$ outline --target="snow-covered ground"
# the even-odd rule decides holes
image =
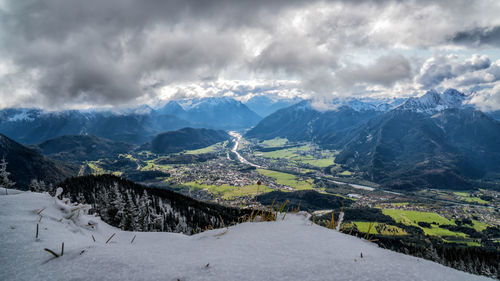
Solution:
[[[98,218],[89,215],[71,216],[75,207],[66,206],[46,194],[26,192],[16,194],[0,197],[0,280],[163,280],[377,280],[488,280],[487,278],[464,273],[432,262],[386,250],[366,241],[312,224],[303,213],[286,215],[286,219],[276,222],[247,223],[190,236],[172,233],[135,233],[121,231],[104,223]],[[48,248],[60,253],[62,241],[65,245],[63,257],[55,258],[43,249]],[[35,239],[36,224],[39,223],[39,238]],[[89,221],[98,225],[93,229],[88,225]],[[108,243],[104,243],[113,233],[117,233]],[[135,242],[130,243],[136,234]],[[44,208],[41,214],[36,213]]]

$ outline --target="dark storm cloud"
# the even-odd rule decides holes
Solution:
[[[478,46],[482,46],[483,45],[493,47],[500,47],[500,26],[495,26],[489,27],[476,28],[469,30],[457,32],[451,39],[451,42],[458,44]]]
[[[8,58],[16,67],[17,76],[29,72],[34,72],[29,83],[37,93],[35,100],[46,104],[76,102],[112,103],[129,101],[144,94],[143,90],[155,85],[176,81],[214,79],[228,65],[242,58],[241,44],[235,29],[242,25],[252,25],[256,18],[268,16],[277,10],[293,5],[295,1],[244,1],[236,3],[232,1],[137,1],[126,0],[114,1],[83,1],[49,0],[45,1],[7,1],[0,11],[0,41],[4,42],[0,48],[0,56]]]

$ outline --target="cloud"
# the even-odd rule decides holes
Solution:
[[[500,47],[500,26],[491,26],[487,27],[479,27],[469,30],[457,32],[457,33],[453,35],[450,41],[456,44],[459,44],[477,46]]]
[[[465,60],[461,60],[455,55],[448,55],[444,56],[442,55],[434,56],[426,60],[421,68],[419,73],[416,77],[416,82],[420,84],[425,90],[437,86],[444,81],[450,79],[455,78],[464,74],[488,68],[491,64],[490,59],[485,55],[479,55],[475,54],[470,58]]]
[[[388,87],[401,80],[407,79],[411,78],[412,72],[410,61],[401,55],[386,55],[378,58],[373,64],[366,66],[355,64],[351,64],[342,69],[337,72],[337,76],[344,84],[353,85],[357,83],[365,83],[385,86]]]
[[[474,95],[470,101],[471,104],[473,104],[481,110],[485,111],[489,111],[500,110],[500,84],[496,84],[491,88],[484,89],[474,94]]]
[[[290,86],[273,89],[288,95],[306,94],[323,98],[373,92],[381,93],[402,92],[454,82],[463,85],[480,81],[480,72],[488,68],[489,61],[478,55],[464,62],[439,53],[428,60],[418,52],[429,49],[438,50],[453,47],[474,49],[478,46],[497,46],[498,16],[500,5],[486,0],[477,1],[472,8],[468,1],[404,1],[348,0],[322,1],[270,0],[241,1],[221,0],[155,0],[139,1],[127,0],[89,1],[66,0],[26,1],[0,0],[0,107],[13,106],[35,106],[60,108],[84,105],[91,106],[150,103],[165,95],[165,89],[195,85],[188,93],[198,92],[205,95],[245,92],[247,86],[257,81],[290,81]],[[204,91],[211,82],[220,85],[224,80],[240,83],[240,88],[209,87],[211,91]],[[497,77],[489,71],[483,80],[491,82]],[[414,70],[420,69],[415,80],[411,80]],[[249,91],[272,91],[258,87]],[[426,62],[421,70],[417,60]]]

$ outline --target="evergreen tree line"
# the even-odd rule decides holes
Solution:
[[[389,248],[389,249],[434,261],[449,267],[479,275],[483,275],[494,278],[500,279],[500,272],[498,267],[500,259],[499,252],[493,248],[477,247],[466,247],[454,245],[440,241],[436,239],[428,239],[428,242],[424,244],[418,243],[412,243],[403,239],[393,239],[385,237],[377,237],[378,243]]]
[[[97,214],[108,224],[130,231],[154,231],[177,232],[188,234],[196,233],[208,228],[217,228],[236,222],[248,212],[237,208],[226,207],[214,204],[202,202],[193,199],[169,190],[145,187],[130,181],[111,175],[90,175],[68,179],[58,185],[64,189],[62,196],[69,198],[74,202],[92,205],[91,211]]]

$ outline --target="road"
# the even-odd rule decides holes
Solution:
[[[240,162],[257,168],[263,168],[260,166],[250,162],[243,157],[237,150],[242,137],[241,134],[238,133],[234,131],[230,131],[229,134],[233,137],[235,138],[235,144],[231,151],[236,154],[237,157]]]

